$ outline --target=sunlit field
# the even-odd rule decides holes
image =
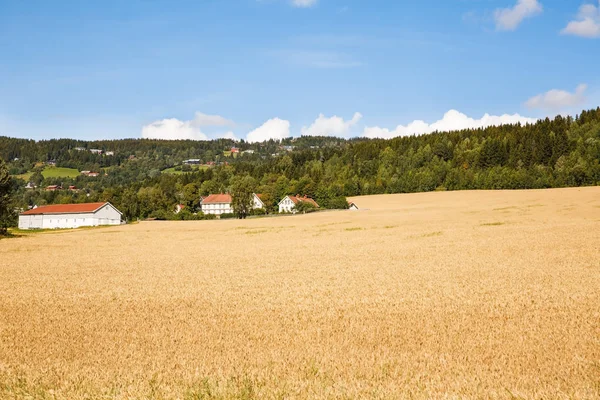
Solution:
[[[361,211],[339,211],[240,221],[148,222],[112,228],[37,233],[0,241],[0,398],[95,399],[227,399],[244,398],[319,399],[359,398],[470,399],[600,399],[600,187],[536,191],[450,192],[353,198]]]

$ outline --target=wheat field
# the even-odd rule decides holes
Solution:
[[[353,199],[362,209],[240,221],[148,222],[118,227],[30,234],[0,242],[0,399],[355,399],[600,399],[600,187],[534,191],[483,191],[374,196]]]

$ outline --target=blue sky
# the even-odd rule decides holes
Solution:
[[[305,134],[386,137],[448,129],[532,120],[549,115],[572,113],[600,105],[600,2],[596,0],[431,0],[427,2],[415,0],[222,0],[35,1],[0,0],[0,134],[39,139],[58,137],[93,139],[136,137],[193,138],[201,139],[225,136],[255,140]]]

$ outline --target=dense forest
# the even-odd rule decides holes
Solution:
[[[199,210],[200,195],[230,191],[233,177],[250,176],[257,193],[262,193],[271,212],[275,210],[277,202],[288,193],[312,196],[323,208],[344,208],[347,204],[345,196],[387,193],[404,193],[440,190],[487,189],[519,189],[595,185],[600,184],[600,108],[583,112],[577,116],[541,120],[531,125],[510,125],[396,138],[388,140],[344,139],[325,137],[304,137],[258,143],[236,142],[226,139],[211,141],[169,141],[132,139],[89,142],[65,139],[40,141],[0,137],[0,158],[4,159],[13,178],[15,207],[22,209],[36,205],[74,202],[109,201],[122,211],[127,219],[152,217],[165,218],[172,214],[176,204],[186,204],[188,212],[182,219]],[[83,175],[68,177],[43,175],[50,165],[100,173],[94,177]],[[74,186],[76,190],[46,191],[47,185]],[[200,166],[181,165],[187,159],[196,159]],[[100,155],[90,149],[103,150]]]

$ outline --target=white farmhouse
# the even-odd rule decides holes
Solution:
[[[76,228],[86,226],[113,225],[120,225],[121,221],[122,213],[111,204],[107,202],[100,203],[66,204],[42,206],[29,210],[19,215],[19,229],[43,229]]]
[[[226,213],[234,213],[232,205],[232,198],[230,194],[212,194],[205,198],[201,200],[201,209],[204,214],[209,214],[220,215]],[[261,209],[265,208],[265,204],[263,202],[260,198],[261,195],[253,194],[253,209]]]
[[[263,196],[260,194],[253,194],[253,209],[264,209],[265,207],[265,205],[261,198]]]
[[[313,205],[315,208],[319,208],[319,206],[312,198],[305,196],[301,197],[298,195],[294,196],[288,195],[281,200],[278,204],[279,208],[279,213],[291,213],[295,212],[295,206],[301,202],[306,202]]]
[[[204,214],[210,214],[219,215],[227,213],[233,213],[232,202],[232,197],[228,194],[212,194],[205,198],[201,202],[201,209]]]

